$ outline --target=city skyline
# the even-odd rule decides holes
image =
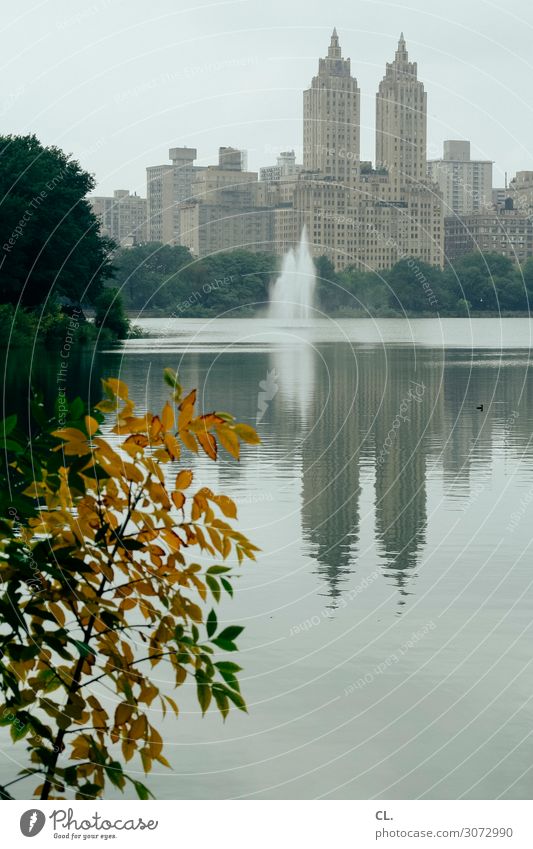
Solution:
[[[0,112],[4,132],[35,132],[45,144],[56,144],[70,151],[98,178],[97,194],[110,194],[118,185],[143,193],[145,166],[163,160],[165,151],[178,143],[199,148],[200,164],[211,162],[220,143],[249,150],[249,171],[271,163],[279,151],[294,148],[300,161],[303,143],[301,93],[332,29],[336,26],[361,91],[361,159],[373,159],[374,98],[384,64],[403,29],[431,99],[428,117],[428,159],[439,158],[445,138],[471,139],[474,158],[495,160],[494,185],[503,183],[503,173],[529,169],[533,153],[516,138],[530,138],[531,109],[527,99],[527,37],[530,24],[519,25],[522,3],[515,3],[512,12],[494,10],[487,2],[465,8],[453,0],[444,16],[418,2],[408,10],[396,4],[330,3],[326,15],[309,20],[300,1],[283,8],[277,1],[263,11],[256,2],[211,3],[208,14],[172,6],[164,0],[150,14],[140,2],[130,3],[126,19],[123,4],[100,1],[88,7],[78,2],[58,2],[51,18],[38,3],[20,15],[7,13],[3,27],[7,39]],[[45,60],[45,51],[54,50],[55,62]],[[27,49],[20,52],[20,35]]]

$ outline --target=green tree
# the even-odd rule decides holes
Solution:
[[[104,382],[106,398],[88,413],[81,399],[58,405],[54,419],[48,421],[41,401],[32,402],[34,422],[31,442],[18,429],[14,415],[2,422],[0,508],[0,577],[2,581],[0,651],[1,724],[9,727],[12,741],[26,740],[30,764],[0,791],[3,798],[10,798],[7,787],[16,781],[37,776],[35,794],[46,800],[68,792],[81,799],[102,797],[108,780],[122,791],[130,780],[139,798],[148,798],[148,788],[125,773],[123,764],[138,754],[146,774],[155,762],[169,767],[163,752],[163,741],[153,722],[155,708],[178,715],[178,704],[151,678],[151,671],[165,658],[177,687],[191,680],[203,713],[214,703],[225,719],[231,706],[246,710],[237,677],[240,667],[231,660],[216,658],[216,652],[234,652],[241,626],[219,626],[214,608],[209,610],[208,596],[217,604],[223,591],[232,595],[232,575],[244,558],[254,559],[255,547],[232,525],[237,513],[234,501],[205,487],[192,491],[193,472],[182,459],[182,451],[202,452],[215,461],[219,445],[238,459],[241,442],[258,443],[254,428],[236,422],[228,413],[195,414],[196,391],[184,394],[173,371],[164,372],[172,393],[160,414],[136,415],[126,384],[112,378]],[[99,432],[106,413],[115,417],[113,445]],[[109,690],[116,695],[115,711],[109,715]],[[100,699],[100,687],[105,685],[106,699]]]
[[[102,327],[106,328],[118,339],[123,339],[127,337],[129,329],[129,322],[124,313],[123,305],[118,290],[111,287],[103,289],[96,299],[95,304],[96,309],[94,322],[96,327]]]
[[[159,243],[147,243],[142,245],[121,249],[113,256],[114,272],[114,279],[127,308],[140,310],[172,308],[184,283],[187,279],[193,260],[189,250],[182,246],[172,246]]]
[[[109,254],[111,243],[100,235],[99,224],[85,196],[95,185],[94,177],[82,170],[78,163],[56,147],[44,147],[34,135],[0,137],[0,229],[2,233],[0,287],[0,302],[36,306],[51,296],[62,295],[79,302],[86,300],[93,303],[100,292],[104,281],[111,273]]]

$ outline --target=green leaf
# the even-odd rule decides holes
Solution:
[[[12,432],[15,427],[17,423],[17,415],[10,415],[0,423],[0,436],[5,438]]]
[[[247,712],[247,707],[245,702],[243,698],[240,693],[238,693],[223,685],[219,685],[227,696],[235,705],[238,709],[244,712]]]
[[[219,602],[221,597],[221,591],[218,582],[215,578],[208,574],[206,574],[205,578],[207,585],[211,591],[212,594],[217,603]]]
[[[208,568],[206,574],[209,575],[216,575],[226,573],[232,570],[231,568],[218,565],[216,565]]]
[[[163,375],[165,383],[172,388],[174,388],[177,382],[177,374],[172,368],[168,367],[164,369]]]
[[[155,797],[147,787],[139,781],[131,780],[134,785],[137,795],[140,800],[149,800],[150,798],[154,799]]]
[[[86,643],[82,641],[71,639],[70,641],[75,645],[78,650],[80,655],[84,658],[93,653],[91,647]]]
[[[221,583],[224,588],[228,594],[232,597],[233,597],[233,588],[230,582],[224,578],[221,578]]]
[[[234,663],[228,661],[216,662],[214,667],[216,667],[227,684],[236,691],[240,693],[240,686],[236,674],[237,672],[242,671],[241,667]]]
[[[224,640],[219,637],[212,639],[213,644],[219,648],[223,650],[228,652],[237,651],[237,646],[233,641]]]
[[[208,637],[211,637],[216,631],[218,623],[215,611],[212,609],[209,614],[207,620],[206,624],[207,632]]]
[[[83,415],[85,411],[85,406],[81,398],[78,396],[71,402],[69,410],[71,420],[75,421],[80,419]]]
[[[18,454],[23,453],[26,449],[26,447],[11,439],[5,439],[0,437],[0,448],[4,448],[6,450],[11,451]]]
[[[202,714],[205,714],[209,706],[212,697],[211,686],[211,682],[202,670],[198,669],[195,674],[195,678],[197,683],[197,695],[198,701],[202,710]]]
[[[240,635],[245,628],[242,626],[229,626],[218,634],[218,638],[227,641],[232,641],[236,639]]]
[[[224,719],[225,719],[229,711],[229,701],[224,691],[215,684],[214,684],[212,688],[212,693],[218,708]]]
[[[101,786],[97,784],[88,782],[81,786],[80,786],[76,794],[76,799],[91,799],[89,800],[97,799],[102,790]]]
[[[113,761],[108,765],[105,766],[105,771],[108,777],[113,784],[120,789],[124,788],[125,781],[121,764],[117,761]]]

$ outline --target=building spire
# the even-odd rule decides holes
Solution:
[[[328,58],[341,58],[341,50],[337,31],[335,26],[331,38],[330,46],[328,52]]]
[[[406,43],[403,32],[401,32],[398,44],[397,55],[402,57],[406,59],[407,55]]]

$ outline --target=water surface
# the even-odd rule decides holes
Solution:
[[[167,392],[160,378],[165,365],[177,368],[185,386],[197,386],[203,410],[225,409],[259,428],[262,446],[245,448],[240,464],[225,456],[216,464],[193,458],[196,480],[228,494],[238,502],[240,527],[262,550],[257,562],[243,567],[234,601],[223,604],[220,619],[245,624],[239,659],[250,714],[232,713],[224,725],[215,713],[202,719],[191,693],[181,690],[181,720],[163,725],[173,773],[163,770],[148,781],[160,798],[497,798],[532,798],[531,535],[533,508],[532,398],[529,358],[532,325],[527,319],[433,320],[351,320],[280,324],[255,320],[147,320],[141,322],[152,337],[130,341],[122,352],[104,352],[77,365],[71,380],[96,399],[101,374],[120,375],[142,406],[161,407]],[[171,677],[163,663],[155,671],[161,683]]]

